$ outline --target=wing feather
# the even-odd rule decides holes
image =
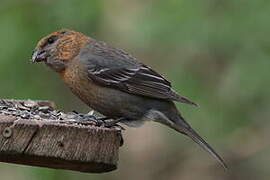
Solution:
[[[179,95],[173,91],[171,87],[171,83],[168,81],[158,73],[149,67],[137,61],[137,60],[121,50],[113,48],[109,46],[104,43],[98,43],[91,47],[91,55],[86,57],[90,57],[87,62],[88,62],[88,76],[94,81],[104,86],[109,86],[131,94],[134,94],[154,98],[177,101],[188,104],[197,105],[195,103],[185,97]]]

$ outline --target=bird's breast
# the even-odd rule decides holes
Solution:
[[[79,97],[82,101],[89,105],[90,105],[90,101],[91,102],[95,103],[93,102],[97,101],[98,88],[93,82],[90,78],[88,78],[86,70],[77,62],[76,61],[73,63],[69,64],[69,65],[66,69],[66,70],[61,73],[61,76],[63,80],[74,94]]]
[[[63,80],[74,94],[79,97],[82,101],[93,109],[97,111],[106,116],[111,116],[117,117],[122,115],[121,111],[125,104],[123,96],[126,93],[119,92],[113,89],[101,86],[92,81],[87,74],[87,70],[84,69],[81,64],[75,62],[75,63],[69,65],[64,72],[60,73]]]

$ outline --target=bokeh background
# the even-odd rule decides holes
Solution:
[[[60,109],[67,111],[74,110],[85,112],[90,110],[71,94],[56,74],[43,65],[29,63],[31,52],[40,38],[49,33],[62,28],[68,28],[80,31],[96,39],[104,41],[114,46],[124,49],[145,63],[156,69],[170,80],[177,91],[200,104],[200,108],[195,108],[187,105],[176,104],[188,121],[224,158],[228,164],[229,169],[226,173],[212,158],[189,139],[157,123],[148,123],[138,129],[128,128],[124,133],[125,145],[120,149],[119,170],[103,174],[88,174],[76,172],[0,163],[0,180],[84,180],[88,179],[99,180],[127,179],[132,180],[175,180],[179,179],[186,180],[205,179],[209,180],[224,179],[270,179],[270,148],[269,144],[270,90],[269,80],[270,72],[270,40],[269,36],[270,28],[270,1],[260,0],[132,0],[94,0],[88,1],[66,0],[0,0],[0,98],[39,99],[46,99],[55,101]]]

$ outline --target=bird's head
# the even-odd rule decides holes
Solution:
[[[35,49],[32,54],[32,62],[44,62],[51,68],[57,72],[61,72],[64,71],[67,66],[68,63],[76,56],[77,56],[81,49],[89,40],[90,42],[90,38],[79,32],[74,31],[72,30],[64,29],[52,33],[46,36],[39,41]]]

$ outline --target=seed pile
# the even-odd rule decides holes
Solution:
[[[86,114],[79,113],[75,111],[67,113],[57,110],[55,110],[52,106],[53,103],[46,101],[21,100],[12,100],[0,99],[0,114],[9,115],[15,116],[24,119],[33,119],[40,120],[44,119],[55,120],[66,122],[83,124],[88,125],[102,126],[103,121],[98,120],[95,116],[90,113]]]

